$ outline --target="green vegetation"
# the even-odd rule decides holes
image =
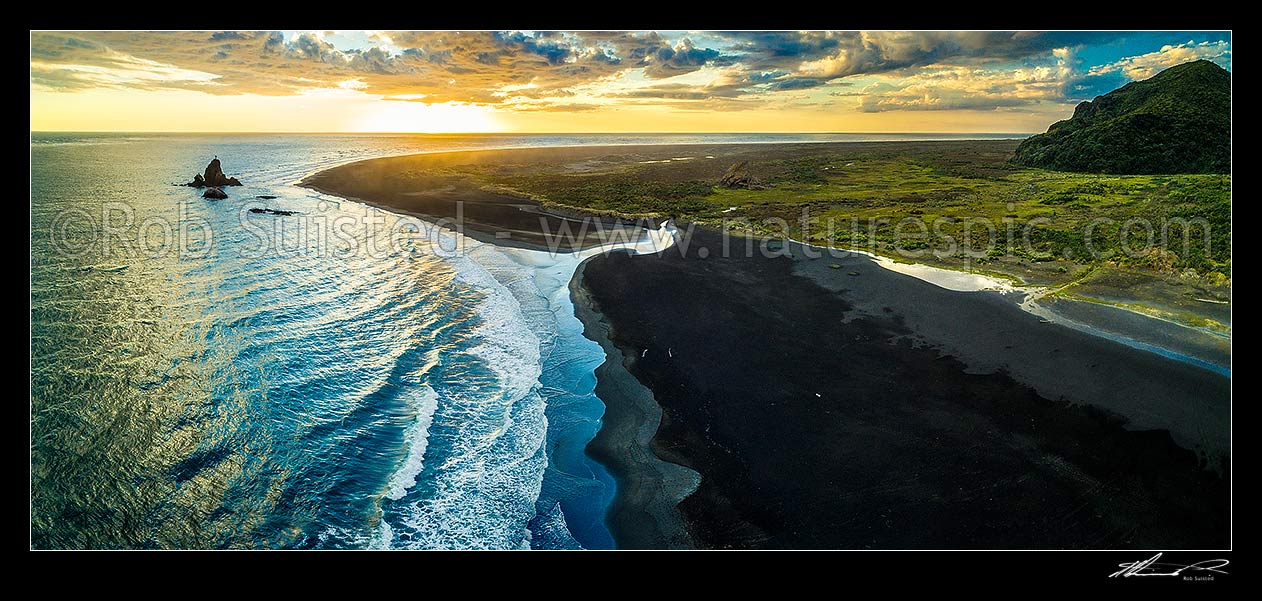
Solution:
[[[702,198],[711,192],[712,184],[699,181],[668,182],[647,180],[637,176],[635,172],[622,172],[599,176],[569,175],[552,174],[540,175],[530,180],[528,189],[538,192],[546,191],[546,198],[553,203],[570,207],[594,209],[606,212],[626,214],[661,214],[694,213],[705,210],[708,206]]]
[[[563,164],[556,161],[468,168],[461,173],[476,185],[531,196],[548,206],[627,216],[665,216],[735,232],[803,240],[816,245],[869,251],[898,260],[986,274],[1114,303],[1160,306],[1165,315],[1207,315],[1228,324],[1231,275],[1231,177],[1217,174],[1138,175],[1089,174],[1016,167],[1009,160],[1018,141],[932,143],[683,149],[603,156],[598,169],[586,169],[590,162]],[[716,184],[729,165],[746,160],[759,185],[752,189],[720,187]],[[661,156],[690,159],[661,161]]]
[[[1107,263],[1174,274],[1189,269],[1231,276],[1230,177],[1222,175],[1100,175],[1033,170],[960,169],[960,165],[944,165],[939,155],[907,153],[899,155],[789,158],[754,165],[767,185],[762,189],[725,189],[705,180],[672,181],[653,173],[661,168],[634,165],[615,172],[574,174],[546,173],[493,182],[555,205],[629,215],[662,215],[716,226],[775,235],[784,234],[816,244],[855,248],[933,263],[953,263],[931,255],[957,249],[956,262],[966,255],[970,266],[1002,272],[1047,262],[1046,276],[1054,281],[1073,274],[1073,264]],[[1168,241],[1161,249],[1145,249],[1151,226],[1154,246],[1160,246],[1163,229]],[[803,216],[813,220],[803,227]]]
[[[1211,61],[1200,60],[1169,68],[1147,80],[1131,83],[1089,102],[1079,103],[1072,118],[1052,124],[1046,133],[1028,138],[1016,151],[1014,162],[1020,165],[1068,171],[1141,174],[1166,173],[1229,173],[1231,134],[1231,74]]]

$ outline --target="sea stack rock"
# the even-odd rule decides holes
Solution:
[[[726,188],[753,188],[754,180],[748,170],[748,161],[743,161],[729,167],[719,181],[719,185]]]
[[[213,186],[207,188],[202,195],[204,198],[217,199],[225,199],[229,196],[219,187]]]
[[[194,180],[185,185],[193,187],[205,187],[240,186],[242,185],[238,179],[234,177],[228,177],[223,173],[219,159],[216,157],[210,162],[205,170],[204,176],[200,174],[194,176]]]

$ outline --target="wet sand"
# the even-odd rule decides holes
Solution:
[[[633,354],[627,354],[613,344],[608,324],[584,287],[580,268],[571,281],[570,288],[577,316],[584,324],[584,336],[599,343],[606,354],[607,361],[596,369],[597,385],[595,392],[602,400],[608,399],[600,430],[587,448],[587,453],[606,466],[614,477],[617,485],[617,494],[610,507],[608,524],[620,549],[689,549],[696,546],[689,535],[676,506],[698,487],[700,475],[683,466],[660,459],[652,450],[652,443],[661,421],[662,411],[651,391],[635,379],[625,367],[633,362]]]

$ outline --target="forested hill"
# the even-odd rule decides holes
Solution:
[[[1209,60],[1199,60],[1169,68],[1146,80],[1133,82],[1109,93],[1078,105],[1072,118],[1052,124],[1046,133],[1033,136],[1018,146],[1014,159],[1017,164],[1054,170],[1126,174],[1183,173],[1230,173],[1231,107],[1231,74]]]

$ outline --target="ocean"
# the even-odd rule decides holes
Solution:
[[[417,152],[550,145],[945,139],[952,136],[891,134],[529,135],[31,134],[31,543],[34,548],[104,549],[191,548],[603,549],[615,546],[604,520],[616,484],[583,450],[599,428],[604,406],[594,393],[594,369],[605,359],[599,345],[583,337],[566,285],[585,255],[559,255],[483,244],[419,221],[293,185],[308,173],[352,160]],[[222,201],[205,200],[197,189],[173,185],[190,180],[215,155],[243,184]],[[649,251],[663,241],[647,233],[639,250]],[[249,208],[292,211],[295,216],[250,212]]]

